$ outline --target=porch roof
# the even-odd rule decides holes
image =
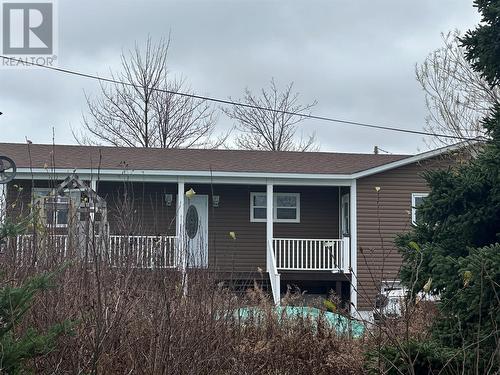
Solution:
[[[292,173],[305,174],[351,174],[380,166],[410,157],[409,155],[316,152],[287,152],[232,150],[135,148],[100,146],[30,144],[28,149],[28,144],[5,143],[0,143],[0,154],[13,158],[18,168],[51,168],[53,159],[56,168],[67,169],[93,169],[140,170],[200,171],[231,172]]]

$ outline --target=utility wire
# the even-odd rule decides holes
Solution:
[[[274,109],[223,99],[200,95],[180,92],[157,88],[147,88],[153,91],[163,92],[170,94],[213,102],[228,105],[237,106],[283,114],[305,118],[356,126],[397,132],[438,137],[444,138],[455,139],[465,141],[477,141],[482,139],[481,137],[471,138],[453,135],[434,133],[388,126],[378,125],[334,118],[330,117],[299,113]],[[27,61],[21,59],[0,55],[0,58],[21,63],[39,67],[58,72],[96,80],[104,82],[133,87],[142,89],[142,87],[129,82],[125,82],[114,79],[67,69],[44,65],[35,62]]]

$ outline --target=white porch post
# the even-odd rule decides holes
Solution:
[[[186,261],[187,261],[185,244],[184,227],[184,209],[185,187],[184,179],[179,176],[178,183],[177,203],[176,214],[176,242],[178,266],[181,271],[182,275],[182,282],[184,290],[184,293],[186,293],[187,286],[186,271]]]
[[[351,182],[350,191],[350,202],[349,206],[350,220],[350,258],[351,278],[350,297],[352,306],[351,307],[351,315],[357,314],[357,282],[358,278],[357,267],[357,188],[356,181],[354,178]]]
[[[274,212],[273,203],[273,185],[272,181],[267,183],[266,197],[267,201],[266,212],[266,250],[267,248],[266,257],[266,271],[268,272],[272,271],[270,266],[271,262],[270,255],[273,250],[272,248],[273,238],[273,210]]]

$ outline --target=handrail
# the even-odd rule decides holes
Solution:
[[[349,238],[337,239],[297,238],[273,238],[272,243],[273,253],[278,270],[297,271],[320,271],[343,272],[348,272],[349,268]]]
[[[134,238],[139,238],[158,239],[163,239],[167,238],[170,239],[174,239],[177,237],[174,235],[122,235],[110,234],[109,237],[116,237],[133,239]]]
[[[276,239],[283,240],[288,240],[307,241],[313,241],[311,240],[318,241],[326,241],[324,242],[333,241],[342,241],[342,239],[336,238],[301,238],[283,237],[276,237],[272,239],[274,240],[278,240]]]
[[[277,268],[276,261],[274,254],[273,248],[273,244],[272,240],[269,240],[267,252],[268,256],[268,269],[273,297],[274,303],[279,306],[280,302],[280,288],[281,290],[280,281],[280,275]]]

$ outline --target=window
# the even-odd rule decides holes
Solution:
[[[423,203],[425,199],[428,195],[428,193],[412,193],[412,208],[411,210],[412,224],[415,225],[419,222],[418,207]]]
[[[381,286],[381,293],[383,294],[387,294],[391,291],[395,291],[404,290],[404,288],[400,280],[394,279],[396,280],[386,280],[382,281]]]
[[[277,222],[300,223],[300,193],[274,193],[273,200],[273,221]],[[266,193],[250,193],[251,204],[250,221],[253,222],[266,222],[267,200]]]
[[[57,227],[66,227],[68,224],[69,204],[70,200],[68,197],[60,196],[56,196],[54,197],[48,197],[45,201],[44,205],[47,225],[53,225]]]
[[[43,202],[43,209],[47,225],[59,227],[65,227],[68,225],[68,221],[70,201],[70,197],[66,196],[48,196],[52,192],[52,188],[33,188],[33,202],[40,200]],[[68,190],[71,197],[80,191],[77,190]]]
[[[251,193],[251,221],[266,221],[266,212],[267,202],[266,193]]]

